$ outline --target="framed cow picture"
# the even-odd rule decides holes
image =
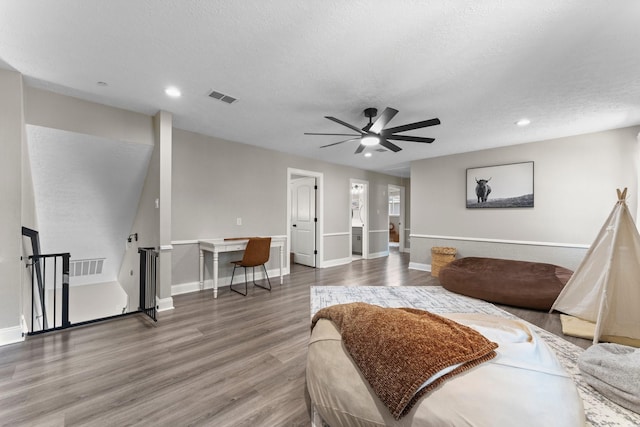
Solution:
[[[527,208],[534,207],[534,161],[472,168],[466,169],[466,207],[474,209],[481,208]]]

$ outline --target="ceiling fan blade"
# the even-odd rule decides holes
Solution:
[[[385,138],[381,138],[380,141],[380,145],[394,152],[397,152],[402,150],[401,148],[394,144],[390,142],[386,139]]]
[[[392,108],[387,107],[368,130],[375,133],[380,133],[383,129],[393,118],[399,111]]]
[[[353,138],[345,140],[344,140],[329,144],[321,146],[320,148],[323,148],[332,146],[340,144],[345,142],[356,141],[360,139],[361,138]]]
[[[403,132],[415,129],[438,125],[442,122],[437,118],[427,120],[404,125],[392,128],[384,129],[383,132],[386,136],[395,133]]]
[[[356,150],[354,154],[358,154],[362,152],[363,150],[364,152],[365,146],[363,144],[359,144],[359,145]]]
[[[334,117],[329,116],[325,116],[325,118],[340,124],[349,128],[361,135],[366,133],[357,127],[343,121]]]
[[[415,142],[427,143],[431,143],[436,140],[433,138],[420,137],[404,135],[389,135],[385,138],[392,140],[408,141]]]
[[[359,136],[361,135],[351,134],[333,133],[304,133],[304,135],[313,135],[332,136]]]

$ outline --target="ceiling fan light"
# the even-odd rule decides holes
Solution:
[[[362,145],[367,146],[373,146],[379,144],[380,141],[378,136],[372,135],[367,135],[362,137],[360,141]]]

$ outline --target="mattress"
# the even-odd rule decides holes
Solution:
[[[311,287],[311,315],[321,308],[330,305],[360,301],[387,307],[411,307],[428,310],[443,315],[450,313],[477,313],[504,319],[504,325],[511,325],[506,329],[514,327],[513,321],[520,326],[522,333],[530,333],[534,340],[525,352],[539,361],[546,362],[535,369],[546,367],[555,374],[536,375],[557,385],[571,396],[570,389],[577,390],[579,398],[571,398],[569,404],[561,401],[556,413],[562,416],[569,415],[566,424],[557,423],[563,418],[555,418],[551,424],[537,420],[534,425],[572,425],[583,422],[589,426],[619,426],[640,425],[640,416],[617,405],[601,395],[584,382],[576,365],[578,356],[583,350],[561,338],[526,322],[486,302],[452,293],[440,287]],[[336,396],[319,389],[330,371],[338,367],[347,371],[339,371],[338,378],[346,378],[349,373],[349,366],[341,361],[323,368],[324,372],[319,372],[314,366],[307,374],[309,392],[312,397],[312,404],[322,405],[318,412],[325,411],[326,422],[333,427],[344,425],[436,425],[440,422],[450,425],[497,425],[494,418],[489,424],[477,424],[482,419],[483,407],[469,406],[474,399],[467,393],[454,393],[467,398],[457,401],[447,415],[434,415],[430,409],[445,393],[439,397],[434,393],[424,398],[407,417],[401,419],[399,424],[393,424],[394,418],[384,419],[385,407],[379,408],[378,414],[365,419],[358,416],[347,416],[340,408],[341,402],[336,401]],[[492,392],[494,381],[500,376],[488,374],[515,368],[504,365],[498,366],[494,363],[483,366],[484,374],[478,369],[470,373],[476,376],[487,374],[485,379],[475,378],[473,384],[484,388],[475,390],[477,396]],[[377,404],[357,381],[350,380],[351,387],[358,387],[349,393],[352,398],[361,397],[365,400],[356,405],[365,405],[368,411]],[[320,339],[334,347],[330,352],[334,355],[340,348],[339,333],[337,337],[328,325],[318,331]],[[544,395],[533,394],[531,411],[546,412],[538,403],[546,401]],[[438,419],[439,416],[455,416],[454,412],[462,412],[466,418],[451,422],[451,418]],[[504,401],[500,412],[507,412],[507,416],[517,416]],[[326,408],[337,408],[344,418],[329,415]],[[309,360],[317,356],[313,342],[309,349]],[[444,387],[455,388],[454,381],[450,381]],[[525,425],[526,419],[520,419],[516,425]],[[421,420],[424,414],[429,414],[429,421]],[[441,408],[449,404],[442,401],[437,406]],[[325,354],[324,359],[336,361]],[[561,380],[549,377],[556,374]],[[352,402],[348,402],[349,410],[353,407]],[[314,333],[314,342],[319,339]],[[526,399],[520,403],[527,405]],[[511,356],[505,355],[509,361]],[[450,402],[450,396],[445,401]]]

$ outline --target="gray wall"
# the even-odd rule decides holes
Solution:
[[[360,179],[369,181],[370,230],[387,229],[387,184],[403,185],[401,178],[336,165],[210,137],[174,128],[173,137],[173,187],[172,238],[174,242],[173,285],[198,282],[198,250],[193,241],[199,239],[259,235],[287,235],[287,178],[288,168],[324,173],[324,212],[320,213],[324,221],[324,261],[342,260],[350,256],[350,178]],[[370,253],[377,253],[387,249],[385,239],[370,238]],[[277,260],[272,258],[267,268],[276,268]],[[242,226],[235,225],[238,217],[242,218]],[[230,272],[223,270],[221,278]]]
[[[20,320],[21,310],[20,304],[21,292],[21,232],[22,210],[22,152],[24,143],[23,102],[23,87],[21,74],[0,69],[0,129],[0,141],[2,145],[2,155],[0,155],[0,306],[0,343],[16,341],[20,338],[21,326]]]
[[[640,126],[611,131],[582,135],[412,162],[411,171],[411,261],[413,267],[420,268],[431,265],[431,246],[457,246],[459,256],[488,256],[549,262],[575,269],[616,202],[616,188],[629,187],[628,205],[635,218],[638,204],[638,134]],[[465,186],[466,168],[512,163],[534,160],[535,180],[535,207],[518,209],[465,209]]]

